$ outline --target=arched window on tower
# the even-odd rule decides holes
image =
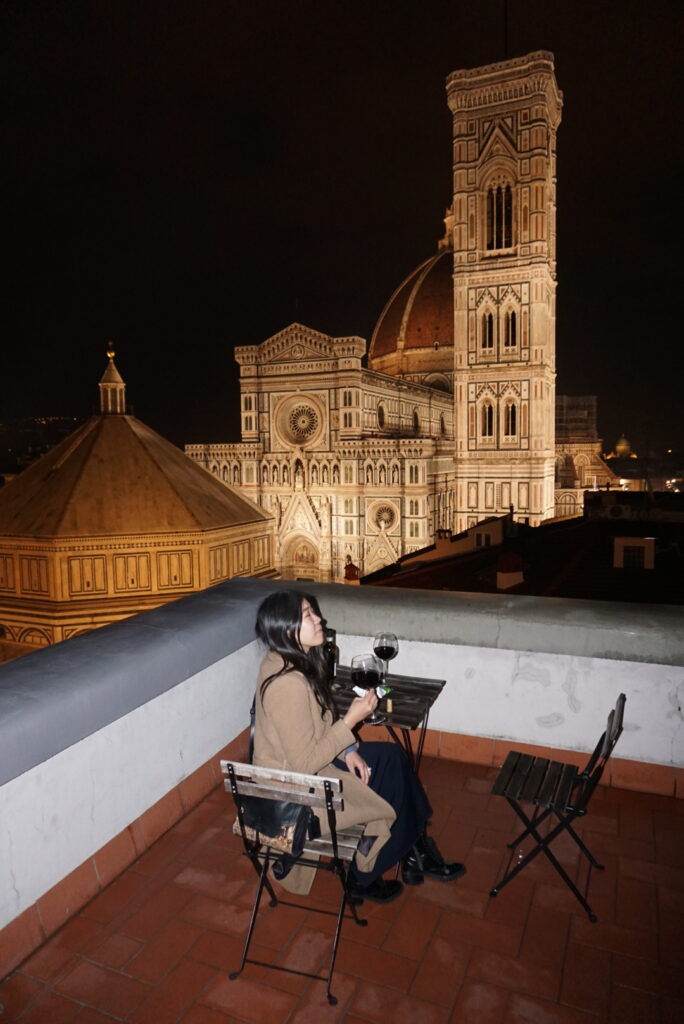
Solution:
[[[489,251],[512,247],[512,190],[510,184],[503,185],[499,184],[488,189],[486,200],[486,247]]]
[[[483,404],[481,412],[481,434],[483,438],[488,438],[493,437],[494,430],[493,427],[494,422],[493,409],[492,403],[488,401]]]
[[[493,349],[494,340],[493,335],[493,316],[491,312],[487,312],[482,314],[482,328],[481,343],[483,349]]]
[[[517,344],[517,316],[515,311],[510,311],[505,314],[504,329],[504,346],[507,348],[514,348]]]

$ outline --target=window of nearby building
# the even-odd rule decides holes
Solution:
[[[354,531],[354,520],[345,520],[344,531],[345,535],[353,535]]]
[[[491,537],[488,533],[478,532],[476,535],[476,547],[486,547],[491,546]]]
[[[420,534],[420,525],[417,521],[413,521],[409,523],[409,537],[418,537]]]
[[[419,483],[419,466],[411,464],[409,468],[409,484],[415,484]]]
[[[440,415],[440,434],[445,436],[446,432],[446,427],[445,423],[444,414]]]
[[[420,428],[420,424],[419,415],[417,409],[414,409],[412,414],[413,432],[418,433]]]
[[[623,550],[623,567],[627,569],[643,569],[645,565],[645,549],[643,545],[624,545]]]
[[[354,482],[353,467],[352,465],[345,465],[343,469],[343,478],[345,484],[351,484]]]
[[[493,335],[493,316],[491,312],[482,314],[482,337],[481,341],[483,349],[492,349],[494,340]]]
[[[346,407],[352,405],[352,395],[350,391],[345,390],[343,393],[343,405]]]
[[[347,515],[354,512],[354,499],[344,499],[344,511]]]
[[[486,203],[486,250],[494,250],[512,247],[512,192],[510,184],[491,187],[487,190]]]
[[[345,412],[343,415],[343,425],[346,429],[352,427],[352,412]]]
[[[383,405],[379,403],[377,410],[377,415],[378,425],[380,428],[384,428],[386,420],[385,410]]]

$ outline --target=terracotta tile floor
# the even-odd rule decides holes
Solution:
[[[681,1024],[684,1013],[684,801],[612,789],[599,789],[581,830],[593,852],[605,863],[605,871],[592,873],[590,900],[600,919],[593,925],[551,867],[539,858],[493,900],[487,895],[506,859],[505,844],[514,834],[515,818],[503,800],[489,796],[494,770],[425,758],[422,773],[434,807],[433,831],[445,853],[468,864],[468,875],[454,884],[427,882],[388,907],[367,906],[368,928],[345,922],[334,986],[340,1004],[328,1007],[322,983],[250,965],[236,982],[226,976],[238,963],[253,888],[252,871],[230,831],[230,799],[220,790],[209,796],[0,986],[1,1024],[93,1024],[120,1020],[136,1024],[201,1024],[307,1022],[455,1024]],[[253,956],[317,972],[326,959],[333,920],[309,911],[266,907],[258,924]],[[329,906],[334,896],[332,876],[318,873],[311,902]],[[579,857],[565,838],[554,849],[574,875]]]

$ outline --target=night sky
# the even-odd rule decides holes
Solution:
[[[662,0],[403,2],[220,0],[4,0],[2,91],[10,106],[3,149],[7,258],[0,416],[90,413],[111,338],[135,413],[174,442],[238,440],[236,345],[258,343],[295,320],[332,335],[356,334],[369,339],[382,307],[401,280],[435,250],[451,195],[451,117],[446,104],[445,77],[452,71],[544,49],[554,52],[564,108],[558,143],[558,392],[599,396],[599,428],[608,449],[624,429],[636,449],[683,447],[680,283],[675,271],[681,245],[677,215],[681,184],[681,4]]]

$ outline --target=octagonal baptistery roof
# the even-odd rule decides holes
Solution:
[[[272,518],[263,509],[198,466],[181,451],[132,415],[96,415],[0,491],[0,535],[4,537],[63,538],[210,531],[246,524],[263,524]]]
[[[451,392],[453,379],[454,342],[453,251],[449,248],[444,248],[415,269],[396,290],[385,307],[374,330],[369,351],[369,368],[381,373],[409,378]]]

